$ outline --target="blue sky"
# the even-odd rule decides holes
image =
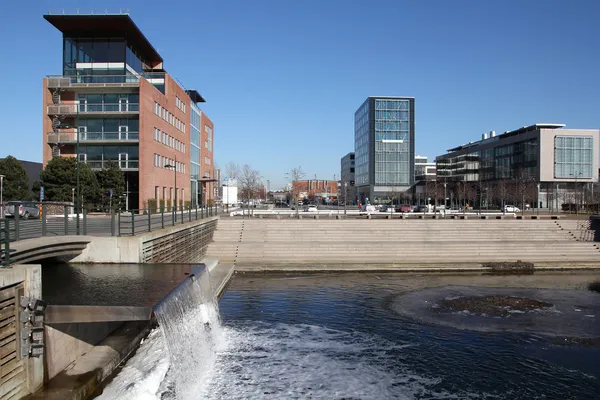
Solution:
[[[3,118],[0,157],[9,154],[28,160],[41,160],[42,110],[41,79],[48,74],[61,74],[61,34],[41,17],[50,10],[87,11],[93,8],[117,12],[125,8],[165,60],[165,68],[188,88],[196,88],[208,101],[202,107],[215,123],[216,163],[223,168],[230,161],[253,166],[275,187],[285,184],[284,173],[301,164],[308,176],[323,179],[339,178],[340,157],[353,150],[353,113],[368,95],[403,95],[416,97],[416,153],[433,158],[453,146],[479,139],[482,133],[492,130],[502,132],[538,122],[563,123],[572,128],[600,128],[600,1],[388,1],[260,0],[180,1],[155,4],[147,1],[65,1],[9,2],[2,7],[0,53],[4,62],[4,94],[0,99]]]

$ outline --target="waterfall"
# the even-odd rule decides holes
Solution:
[[[209,277],[209,271],[205,268],[198,268],[163,300],[155,306],[154,311],[168,349],[170,360],[170,369],[166,377],[174,386],[174,394],[176,399],[184,400],[194,398],[200,389],[205,384],[215,362],[217,349],[222,345],[223,331],[220,320],[217,301],[214,296]]]

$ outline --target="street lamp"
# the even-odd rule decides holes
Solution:
[[[174,179],[175,193],[174,197],[175,203],[175,212],[177,209],[177,182],[176,178],[177,178],[176,172],[177,174],[176,166],[177,164],[176,157],[175,155],[174,164],[167,164],[163,167],[166,168],[172,168],[174,172]],[[175,213],[175,222],[176,220],[176,211]]]
[[[74,206],[75,204],[75,188],[72,188],[72,202]]]
[[[569,175],[574,178],[575,184],[575,203],[576,215],[578,215],[578,196],[577,183],[578,178],[582,175],[581,171],[576,174],[573,173],[569,174]]]
[[[3,180],[5,176],[4,175],[0,175],[0,218],[3,218],[4,216],[3,193]]]

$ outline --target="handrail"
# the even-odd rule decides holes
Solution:
[[[147,79],[164,78],[165,74],[158,72],[148,72],[135,75],[131,74],[107,75],[48,75],[48,87],[70,87],[74,85],[80,86],[97,85],[105,85],[109,84],[120,85],[138,85],[141,78],[142,79]]]
[[[114,140],[119,141],[132,140],[139,141],[139,132],[135,131],[121,132],[91,132],[80,132],[79,141],[107,141]],[[77,132],[48,132],[48,143],[67,142],[75,142],[77,139]],[[121,138],[126,137],[125,140]]]
[[[125,113],[126,112],[139,112],[139,103],[97,103],[71,104],[60,103],[56,104],[51,104],[47,105],[47,114],[69,114],[84,113],[107,112]]]

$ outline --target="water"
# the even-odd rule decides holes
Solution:
[[[171,360],[169,373],[164,357],[173,351],[195,352],[194,345],[206,334],[202,329],[206,314],[201,314],[188,330],[166,332],[167,343],[180,342],[179,350],[166,349],[163,331],[154,331],[111,385],[104,392],[103,398],[156,399],[164,398],[195,399],[502,399],[594,399],[600,391],[600,349],[597,344],[565,342],[562,336],[543,335],[535,331],[521,332],[507,324],[499,331],[474,331],[468,326],[451,326],[406,315],[397,309],[405,295],[429,288],[459,287],[568,289],[564,294],[593,295],[583,291],[589,282],[600,279],[600,272],[537,275],[528,276],[437,275],[397,274],[239,275],[234,278],[219,304],[223,325],[220,342],[216,336],[209,346],[215,352],[191,357],[184,354],[181,363]],[[580,327],[579,333],[588,338],[600,338],[598,324]],[[110,392],[116,383],[126,389],[111,397]],[[557,291],[553,300],[559,302],[568,297]],[[567,319],[565,325],[577,324],[575,319]]]

